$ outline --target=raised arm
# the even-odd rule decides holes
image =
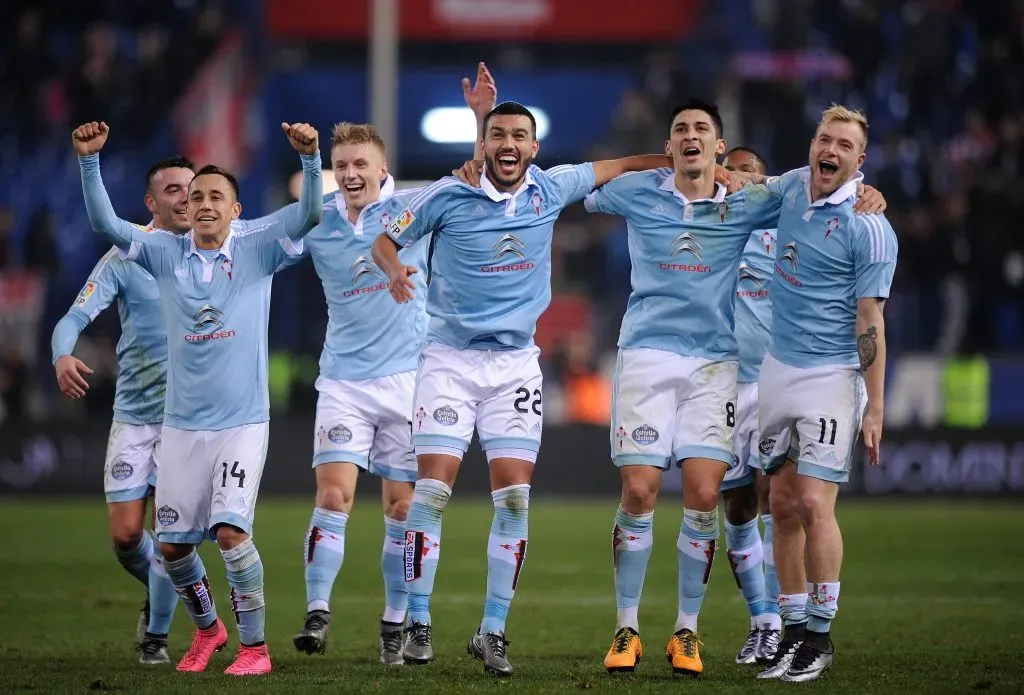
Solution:
[[[673,166],[672,158],[663,154],[659,155],[639,155],[610,160],[597,161],[593,163],[595,179],[595,188],[602,186],[618,176],[627,173]]]
[[[465,103],[474,112],[477,128],[473,158],[474,162],[483,160],[483,135],[484,121],[488,113],[495,107],[497,98],[497,90],[495,81],[484,63],[479,62],[475,83],[471,84],[469,78],[463,78],[462,84]]]
[[[319,148],[318,134],[315,128],[305,123],[297,124],[282,123],[282,128],[286,134],[291,145],[300,155],[303,173],[302,187],[298,204],[294,206],[287,206],[269,217],[274,223],[270,231],[271,236],[279,238],[286,237],[298,242],[321,221],[323,200],[322,166]],[[274,215],[281,215],[276,220]]]
[[[133,242],[143,243],[148,235],[140,228],[116,215],[102,180],[98,156],[108,137],[109,129],[105,123],[92,122],[83,125],[75,129],[72,134],[72,142],[79,159],[86,208],[92,228],[127,254]]]

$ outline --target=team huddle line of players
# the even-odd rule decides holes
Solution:
[[[346,527],[360,469],[381,476],[385,529],[381,563],[386,593],[377,646],[382,664],[426,664],[434,659],[430,607],[441,546],[441,521],[475,428],[488,461],[495,513],[487,544],[487,583],[483,618],[466,649],[496,676],[512,674],[504,625],[527,555],[530,485],[542,433],[543,385],[533,332],[550,299],[551,230],[563,207],[583,200],[588,211],[622,216],[627,223],[633,284],[619,340],[609,447],[623,483],[612,542],[617,610],[615,633],[603,664],[610,672],[635,670],[643,654],[637,613],[653,541],[654,510],[664,470],[679,464],[684,512],[677,543],[679,613],[665,652],[674,673],[701,673],[697,621],[719,539],[719,498],[724,496],[728,558],[750,613],[750,631],[735,661],[765,665],[758,678],[813,681],[833,663],[830,624],[837,611],[842,544],[834,512],[838,485],[847,479],[859,432],[875,464],[881,435],[885,356],[884,306],[896,263],[896,242],[879,193],[861,182],[868,124],[861,114],[836,105],[825,111],[811,141],[808,166],[774,178],[750,148],[727,149],[715,105],[691,100],[671,110],[665,153],[539,169],[535,118],[517,102],[497,102],[495,81],[481,62],[475,83],[463,79],[465,103],[476,113],[479,135],[473,159],[450,176],[422,188],[397,192],[387,168],[385,145],[371,126],[339,123],[331,134],[331,167],[340,190],[323,196],[318,132],[307,124],[281,124],[303,165],[300,201],[257,220],[242,220],[237,181],[229,171],[179,158],[158,162],[146,176],[149,226],[118,219],[101,180],[98,156],[110,132],[105,123],[86,123],[73,132],[90,224],[115,246],[103,257],[53,335],[53,358],[61,390],[71,398],[85,397],[90,369],[72,355],[79,333],[116,299],[123,331],[117,347],[120,369],[104,474],[112,540],[120,564],[148,588],[137,636],[140,663],[168,663],[167,635],[179,599],[197,627],[178,671],[202,672],[228,639],[197,546],[206,538],[217,542],[225,563],[240,645],[229,675],[261,675],[272,669],[265,639],[263,567],[251,527],[268,442],[267,331],[272,275],[310,255],[323,284],[330,318],[319,370],[313,463],[318,493],[305,541],[307,614],[294,646],[310,654],[326,650],[331,591],[344,557]],[[152,535],[146,531],[146,499],[155,492]]]

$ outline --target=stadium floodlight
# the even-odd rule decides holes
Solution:
[[[421,134],[428,141],[439,144],[462,144],[475,142],[476,125],[475,116],[469,107],[436,107],[428,110],[421,119]],[[550,130],[550,119],[544,110],[535,106],[527,106],[535,118],[537,126],[537,140],[543,140]]]

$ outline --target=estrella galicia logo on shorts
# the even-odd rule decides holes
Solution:
[[[643,424],[632,431],[631,437],[638,445],[645,446],[655,443],[659,438],[659,434],[657,430],[647,424]]]
[[[771,438],[760,439],[759,446],[759,450],[760,454],[766,456],[770,455],[773,451],[775,446],[776,440]]]
[[[162,505],[157,512],[157,521],[163,526],[169,526],[177,522],[179,518],[179,513],[174,509],[166,505]]]
[[[450,405],[445,405],[434,410],[433,417],[435,421],[444,426],[451,426],[457,423],[459,419],[458,414]]]
[[[331,428],[328,432],[327,436],[330,441],[336,444],[343,444],[349,442],[352,438],[352,434],[351,430],[343,425],[339,424]]]
[[[121,481],[126,480],[131,477],[134,472],[133,466],[126,462],[121,461],[114,464],[111,468],[111,477],[115,480]]]

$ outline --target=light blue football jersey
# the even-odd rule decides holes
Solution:
[[[420,270],[411,279],[416,285],[414,300],[405,304],[397,304],[390,295],[387,275],[373,262],[371,250],[374,241],[390,224],[391,218],[376,205],[365,208],[354,225],[349,222],[343,195],[333,192],[324,197],[323,219],[304,240],[304,256],[309,255],[322,282],[328,309],[328,323],[326,337],[320,360],[320,375],[335,380],[358,380],[386,376],[416,369],[425,339],[427,322],[426,305],[429,237],[400,252],[401,261]],[[394,180],[390,176],[382,189],[380,203],[393,196]],[[397,194],[400,199],[408,201],[418,189],[408,189]]]
[[[859,366],[856,342],[856,311],[858,298],[888,298],[897,260],[897,238],[883,215],[858,215],[852,210],[861,176],[841,186],[831,197],[810,203],[810,169],[806,167],[769,180],[768,187],[784,199],[778,230],[778,250],[771,292],[773,305],[770,353],[781,362],[798,367],[833,365],[855,368]]]
[[[514,193],[498,192],[484,174],[478,189],[449,176],[426,187],[408,201],[390,199],[379,207],[391,220],[386,233],[400,246],[409,247],[430,232],[434,234],[427,302],[429,319],[427,339],[457,348],[499,350],[531,347],[538,320],[550,302],[552,228],[563,208],[582,199],[594,186],[595,178],[592,164],[562,165],[546,170],[530,166],[523,185]]]
[[[735,334],[739,348],[739,362],[738,383],[754,383],[758,381],[760,367],[769,346],[772,314],[770,294],[776,247],[776,229],[754,231],[746,244],[738,271],[738,280],[735,303]]]
[[[318,154],[302,157],[304,179],[300,204],[260,219],[233,226],[221,248],[208,260],[196,247],[192,232],[181,235],[136,225],[117,218],[102,183],[97,155],[80,158],[86,205],[93,228],[113,242],[127,259],[138,263],[154,277],[160,293],[168,347],[168,380],[164,424],[178,429],[199,431],[216,430],[269,421],[267,334],[272,276],[289,257],[301,254],[301,238],[319,221],[322,209],[321,161]]]
[[[118,422],[136,425],[154,424],[163,422],[166,389],[167,343],[159,292],[154,278],[139,265],[123,259],[115,246],[105,254],[94,268],[68,312],[55,327],[51,341],[53,363],[63,356],[72,354],[79,335],[100,313],[116,300],[121,327],[121,335],[116,348],[118,367],[113,419]]]
[[[727,197],[725,187],[718,184],[714,198],[689,201],[676,188],[673,169],[665,168],[620,176],[589,195],[585,202],[587,210],[625,217],[631,263],[631,292],[617,343],[620,348],[654,348],[686,356],[717,360],[738,360],[739,351],[734,331],[734,299],[738,278],[737,272],[744,249],[754,230],[775,227],[781,201],[764,186],[749,186]]]

